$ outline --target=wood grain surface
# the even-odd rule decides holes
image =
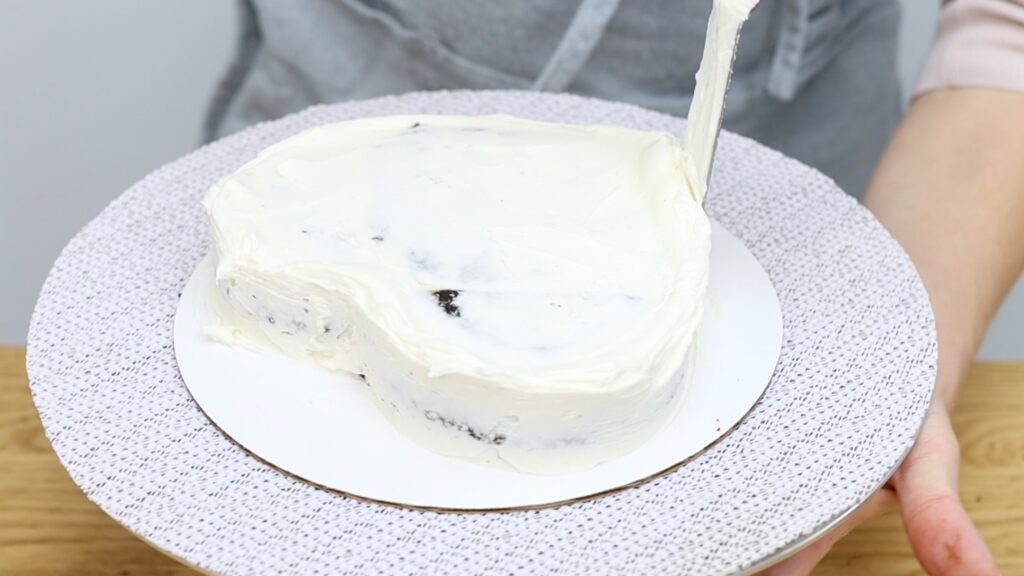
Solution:
[[[24,576],[135,576],[191,576],[199,574],[149,547],[103,513],[85,497],[64,471],[46,440],[29,393],[24,368],[24,348],[0,348],[0,573]],[[1024,575],[1024,364],[975,364],[953,419],[962,445],[961,495],[969,512],[994,550],[1003,575]],[[922,573],[910,550],[897,515],[890,515],[865,524],[839,543],[814,573],[820,576],[847,575],[901,576]]]

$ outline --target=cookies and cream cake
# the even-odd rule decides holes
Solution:
[[[631,451],[649,437],[683,397],[688,356],[701,318],[709,264],[710,225],[685,168],[686,153],[672,135],[614,127],[549,124],[504,116],[457,117],[423,115],[362,119],[314,128],[275,145],[213,187],[206,198],[217,270],[208,333],[222,342],[278,353],[362,377],[382,413],[408,437],[437,452],[490,464],[505,463],[523,472],[549,474],[583,470]]]

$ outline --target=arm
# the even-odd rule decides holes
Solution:
[[[911,256],[931,298],[940,339],[938,394],[948,409],[952,407],[958,387],[996,310],[1024,266],[1024,93],[982,89],[946,89],[928,93],[915,100],[888,147],[868,189],[865,203]]]
[[[960,384],[992,318],[1024,263],[1024,4],[1019,0],[957,0],[944,7],[937,40],[918,86],[918,96],[891,141],[869,186],[865,203],[907,251],[917,267],[934,307],[939,343],[937,395],[916,445],[890,483],[896,492],[908,537],[922,566],[931,574],[997,574],[995,562],[958,500],[959,447],[948,418]]]
[[[916,444],[887,487],[876,493],[842,525],[799,553],[762,573],[783,576],[807,575],[837,540],[861,523],[894,507],[897,500],[914,553],[929,574],[993,575],[998,573],[992,556],[958,500],[959,447],[948,417],[961,381],[998,306],[1024,264],[1024,94],[984,89],[944,89],[928,93],[915,100],[883,155],[864,202],[906,250],[918,269],[933,306],[940,345],[936,396]]]
[[[974,88],[934,90],[916,100],[891,141],[868,189],[865,203],[909,253],[921,276],[935,312],[939,346],[937,396],[917,443],[891,483],[897,492],[906,530],[918,559],[930,574],[996,574],[996,564],[958,500],[958,445],[948,418],[959,386],[995,312],[1024,265],[1024,93]]]
[[[918,87],[918,94],[884,154],[866,194],[865,203],[906,250],[917,267],[934,308],[939,344],[939,359],[936,396],[916,444],[887,487],[877,492],[842,525],[804,550],[766,572],[788,576],[808,574],[832,545],[856,525],[899,504],[912,549],[929,574],[998,574],[994,559],[958,500],[959,448],[949,417],[960,384],[996,310],[1024,264],[1024,4],[1018,0],[957,0],[944,6],[938,38]]]
[[[1024,0],[958,0],[944,2],[937,38],[916,88],[918,95],[878,166],[864,202],[911,254],[932,299],[940,339],[939,394],[948,409],[953,406],[957,388],[997,308],[1020,271],[1024,254],[1024,35]]]

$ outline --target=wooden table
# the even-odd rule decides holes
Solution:
[[[88,575],[115,575],[180,576],[197,574],[143,543],[88,501],[61,467],[44,436],[28,390],[24,367],[24,348],[0,348],[0,573],[24,576]],[[961,495],[970,514],[993,549],[1004,575],[1024,574],[1024,364],[975,364],[953,420],[963,447]],[[823,575],[905,575],[921,573],[904,536],[898,515],[889,515],[860,527],[838,545],[814,574]]]

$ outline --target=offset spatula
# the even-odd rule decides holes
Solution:
[[[702,60],[696,76],[696,87],[689,111],[686,138],[687,162],[686,171],[692,188],[700,201],[704,200],[708,186],[716,147],[722,123],[726,93],[732,73],[741,28],[759,0],[714,0],[709,22]]]

